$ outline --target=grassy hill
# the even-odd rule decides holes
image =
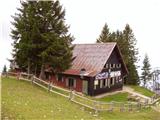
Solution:
[[[127,102],[128,101],[127,96],[128,98],[129,93],[125,92],[126,93],[117,93],[113,95],[109,95],[101,98],[98,98],[98,100],[106,102],[116,101],[117,102]]]
[[[137,112],[112,112],[114,113],[106,112],[101,112],[96,116],[92,110],[84,109],[80,106],[76,104],[71,102],[67,99],[60,96],[52,93],[48,93],[47,91],[28,82],[22,81],[17,80],[12,78],[2,78],[2,92],[1,90],[2,96],[2,102],[1,100],[2,111],[1,116],[2,114],[2,119],[26,119],[26,120],[30,119],[51,120],[107,120],[105,119],[112,120],[143,120],[159,120],[160,116],[159,113],[156,112],[151,109],[144,110]]]
[[[154,92],[151,91],[143,87],[139,86],[130,85],[131,88],[133,88],[133,90],[137,92],[146,96],[150,97],[154,95]]]

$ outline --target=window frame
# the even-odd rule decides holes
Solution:
[[[72,88],[76,88],[76,79],[72,77],[68,77],[67,80],[68,78],[68,87]],[[74,80],[73,81],[72,84],[74,85],[70,86],[71,84],[70,83],[70,79]]]
[[[63,82],[64,80],[63,76],[61,74],[57,74],[56,77],[58,82]]]

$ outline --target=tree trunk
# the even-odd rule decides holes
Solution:
[[[37,65],[36,63],[34,74],[36,77],[37,73]]]
[[[41,67],[41,71],[39,77],[39,78],[44,80],[45,79],[44,68],[44,64],[42,64]]]
[[[30,74],[30,59],[28,59],[28,64],[27,73]]]

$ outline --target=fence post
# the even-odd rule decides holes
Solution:
[[[74,92],[75,91],[71,90],[69,95],[69,99],[72,101],[74,98]]]
[[[72,94],[72,101],[74,99],[75,95],[75,91],[73,89]]]
[[[5,77],[8,78],[8,72],[6,72]]]
[[[141,103],[139,101],[137,104],[137,109],[140,110],[141,108]]]
[[[98,112],[98,107],[97,109],[98,102],[97,101],[93,101],[94,108],[95,110],[95,114],[99,113]]]
[[[19,80],[20,74],[18,71],[16,78],[17,76],[17,80]]]
[[[69,100],[71,100],[71,94],[72,94],[70,90],[69,96]]]
[[[132,104],[128,104],[128,110],[129,112],[132,111]]]
[[[110,102],[110,107],[108,111],[111,112],[113,112],[113,102]]]
[[[36,77],[32,76],[31,80],[32,86],[34,83],[34,78]]]
[[[48,92],[50,92],[51,88],[51,82],[49,82],[48,87]]]
[[[21,79],[22,75],[22,73],[19,74],[19,79]]]
[[[27,72],[27,78],[29,81],[29,74]]]
[[[149,104],[149,100],[147,99],[145,99],[144,107],[145,105],[145,107],[149,107],[148,104],[149,106],[148,102]]]
[[[125,110],[125,105],[123,103],[120,108],[120,112],[126,111]]]

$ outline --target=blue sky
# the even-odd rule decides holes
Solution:
[[[94,43],[98,37],[105,23],[107,23],[112,32],[118,30],[123,30],[127,22],[131,27],[137,40],[137,47],[139,50],[140,60],[139,65],[142,66],[142,61],[146,52],[150,58],[150,62],[153,68],[156,67],[160,67],[160,55],[159,57],[160,45],[160,13],[159,15],[160,7],[160,0],[60,0],[60,2],[66,10],[66,22],[70,27],[70,34],[74,35],[75,39],[74,43]],[[11,54],[12,47],[11,45],[12,41],[9,35],[11,26],[10,21],[12,21],[11,15],[15,15],[16,9],[19,5],[19,0],[2,0],[0,3],[0,14],[1,16],[0,23],[0,72],[5,64],[9,67],[9,64],[6,59],[11,58]]]

